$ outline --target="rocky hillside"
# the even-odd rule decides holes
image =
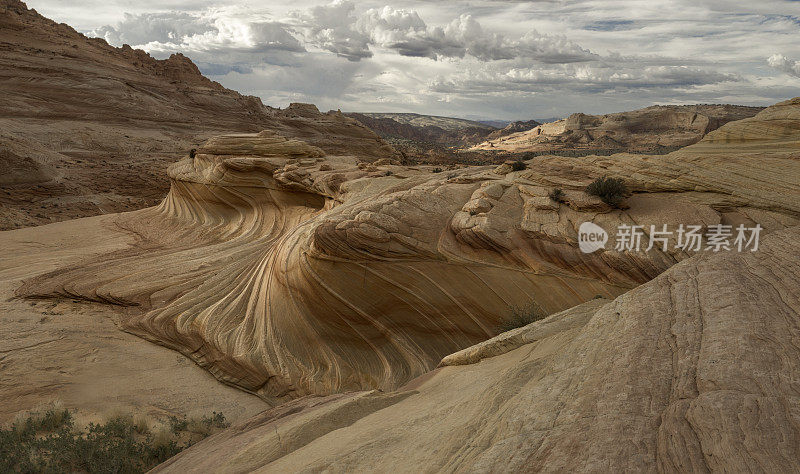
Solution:
[[[529,130],[498,137],[487,137],[488,140],[475,146],[472,150],[485,150],[515,152],[550,152],[567,150],[598,151],[665,152],[696,143],[710,132],[729,122],[753,116],[764,108],[729,105],[691,105],[687,106],[654,106],[634,111],[596,116],[576,113],[562,120],[533,127]]]
[[[486,140],[491,140],[515,133],[524,132],[532,129],[542,124],[534,120],[530,120],[528,121],[515,121],[498,130],[492,132],[486,136]]]
[[[241,95],[205,78],[188,58],[178,54],[159,61],[140,50],[112,47],[101,39],[85,37],[68,26],[46,19],[18,0],[0,0],[0,123],[0,204],[0,230],[96,214],[141,208],[157,203],[169,189],[165,169],[214,134],[234,131],[249,132],[270,128],[288,136],[299,136],[333,154],[350,154],[372,159],[394,155],[394,151],[369,130],[338,114],[321,114],[312,106],[294,106],[285,111],[264,106],[258,98]]]

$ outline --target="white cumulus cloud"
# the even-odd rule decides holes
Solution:
[[[255,13],[251,10],[238,7],[226,7],[222,8],[210,8],[199,13],[181,13],[175,12],[131,14],[126,14],[123,20],[114,25],[106,25],[92,31],[91,35],[105,38],[109,43],[117,45],[124,43],[150,51],[180,51],[188,53],[199,51],[260,51],[277,50],[295,52],[305,51],[304,47],[283,25],[267,15]]]
[[[781,54],[774,54],[768,58],[767,63],[768,61],[769,66],[778,70],[797,77],[800,77],[800,61],[794,61]]]
[[[397,9],[387,5],[381,8],[372,8],[358,14],[354,3],[348,0],[337,0],[330,4],[293,12],[294,26],[301,31],[308,42],[324,50],[329,51],[353,61],[373,57],[371,46],[393,51],[403,56],[437,59],[442,58],[462,58],[469,56],[485,61],[514,59],[520,57],[550,63],[564,63],[585,61],[595,59],[595,55],[561,35],[545,35],[532,30],[516,38],[507,37],[496,32],[487,31],[472,15],[462,14],[443,26],[429,26],[414,9]]]

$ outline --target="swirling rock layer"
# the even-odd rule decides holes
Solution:
[[[441,368],[392,393],[363,392],[322,398],[308,397],[265,412],[187,450],[157,468],[155,472],[371,472],[391,469],[398,472],[529,472],[796,472],[800,467],[799,356],[797,336],[800,332],[800,227],[768,235],[758,253],[698,255],[680,263],[653,280],[612,301],[595,300],[448,357]]]
[[[63,295],[138,307],[123,322],[130,331],[188,354],[219,378],[275,402],[310,394],[321,395],[357,389],[393,389],[433,368],[445,356],[494,336],[513,315],[512,308],[534,301],[549,314],[598,297],[612,298],[651,279],[693,254],[678,250],[624,251],[607,250],[585,255],[576,248],[577,227],[590,220],[613,232],[619,224],[658,225],[739,223],[760,224],[768,234],[796,224],[800,207],[800,162],[796,159],[797,137],[761,135],[741,146],[705,144],[663,157],[624,155],[576,158],[538,157],[523,172],[474,166],[437,174],[424,167],[406,168],[378,161],[371,165],[346,156],[324,156],[322,149],[266,131],[258,134],[222,136],[209,140],[194,156],[170,167],[171,191],[159,207],[119,216],[119,227],[138,236],[137,245],[94,262],[70,267],[29,281],[18,293],[25,295]],[[625,209],[612,209],[581,191],[591,180],[605,174],[624,176],[633,192]],[[742,126],[770,129],[786,120],[800,120],[800,100],[773,106]],[[555,186],[565,189],[564,202],[553,202],[546,197]],[[719,132],[743,135],[732,122]],[[753,159],[768,165],[754,170]],[[757,155],[749,150],[760,139]]]

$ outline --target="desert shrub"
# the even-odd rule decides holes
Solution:
[[[443,171],[442,168],[438,167],[434,167],[436,168],[433,168],[432,172],[435,173],[441,173]]]
[[[27,418],[19,419],[16,423],[21,425],[25,431],[42,432],[50,432],[55,431],[64,426],[72,423],[72,416],[70,412],[59,405],[53,405],[37,411],[30,413]]]
[[[204,416],[200,419],[194,418],[189,419],[186,424],[185,431],[206,436],[207,436],[230,426],[222,413],[213,412],[212,417]]]
[[[548,316],[545,310],[535,302],[532,301],[523,306],[516,306],[511,308],[511,313],[510,318],[502,323],[498,327],[498,333],[506,332],[532,323],[543,319]]]
[[[229,428],[230,424],[222,413],[213,412],[211,417],[202,416],[201,422],[205,424],[214,428],[222,429]]]
[[[190,159],[191,158],[195,158],[196,154],[196,149],[191,149],[189,152]]]
[[[185,416],[183,417],[170,416],[168,419],[168,423],[170,428],[173,433],[178,434],[183,431],[186,431],[188,425],[188,421]]]
[[[554,188],[556,189],[551,190],[548,196],[551,201],[562,203],[565,199],[565,195],[562,189],[558,188]]]
[[[605,203],[613,207],[619,207],[624,198],[628,193],[628,189],[621,178],[603,176],[597,179],[588,185],[585,190],[587,194],[599,197]]]
[[[204,416],[200,418],[191,418],[171,416],[168,419],[168,427],[171,432],[175,434],[180,434],[184,432],[208,435],[212,433],[228,427],[230,424],[222,413],[213,412],[211,416]]]
[[[18,419],[8,427],[0,430],[0,472],[43,472],[134,473],[145,472],[175,455],[183,449],[208,436],[229,426],[223,414],[214,412],[210,417],[205,416],[200,419],[170,418],[169,427],[153,434],[146,419],[127,416],[115,416],[100,424],[90,423],[87,427],[79,429],[75,425],[72,415],[67,409],[51,408],[41,412],[33,412],[26,417]]]
[[[389,176],[393,175],[393,171],[391,170],[387,170],[384,174],[385,176]]]
[[[146,418],[142,417],[143,416],[138,416],[132,420],[132,423],[136,432],[139,434],[145,434],[150,432],[150,426]]]
[[[511,167],[513,171],[520,171],[526,169],[527,167],[526,163],[521,160],[517,160],[512,162]]]

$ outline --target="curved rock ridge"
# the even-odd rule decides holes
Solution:
[[[697,255],[677,265],[655,279],[611,301],[595,300],[447,357],[440,368],[390,393],[363,392],[301,399],[264,412],[186,450],[156,468],[153,472],[375,472],[389,466],[400,472],[462,472],[521,471],[542,472],[797,472],[800,467],[800,387],[800,349],[796,341],[800,330],[800,226],[767,235],[758,252]]]
[[[800,132],[800,96],[774,105],[760,112],[753,117],[729,123],[710,133],[699,143],[694,148],[695,152],[702,148],[711,148],[723,144],[735,144],[740,151],[747,145],[753,145],[753,152],[763,151],[760,146],[767,142],[773,144],[772,149],[780,148],[784,152],[791,150],[798,152],[800,145],[797,140],[797,136]]]
[[[494,336],[513,315],[513,309],[534,301],[550,314],[599,297],[612,298],[645,282],[692,255],[670,245],[668,251],[615,251],[612,244],[590,255],[577,249],[577,227],[589,220],[612,232],[620,225],[665,225],[761,224],[765,235],[800,223],[800,163],[790,146],[764,138],[760,155],[741,153],[733,143],[716,155],[686,151],[665,156],[617,155],[609,157],[538,157],[527,162],[528,170],[514,171],[502,167],[466,167],[439,173],[429,167],[405,168],[383,159],[369,164],[347,156],[323,156],[322,151],[301,141],[266,133],[213,137],[192,157],[170,167],[171,191],[160,206],[118,216],[117,226],[137,236],[137,244],[96,261],[73,266],[30,280],[17,293],[21,295],[61,295],[132,306],[123,323],[129,331],[187,354],[221,380],[258,394],[274,404],[290,398],[366,389],[392,389],[434,368],[443,357]],[[622,176],[634,192],[623,209],[613,209],[581,191],[591,180],[606,174]],[[555,186],[565,189],[563,202],[553,202],[546,196]],[[770,166],[753,168],[754,158]]]

